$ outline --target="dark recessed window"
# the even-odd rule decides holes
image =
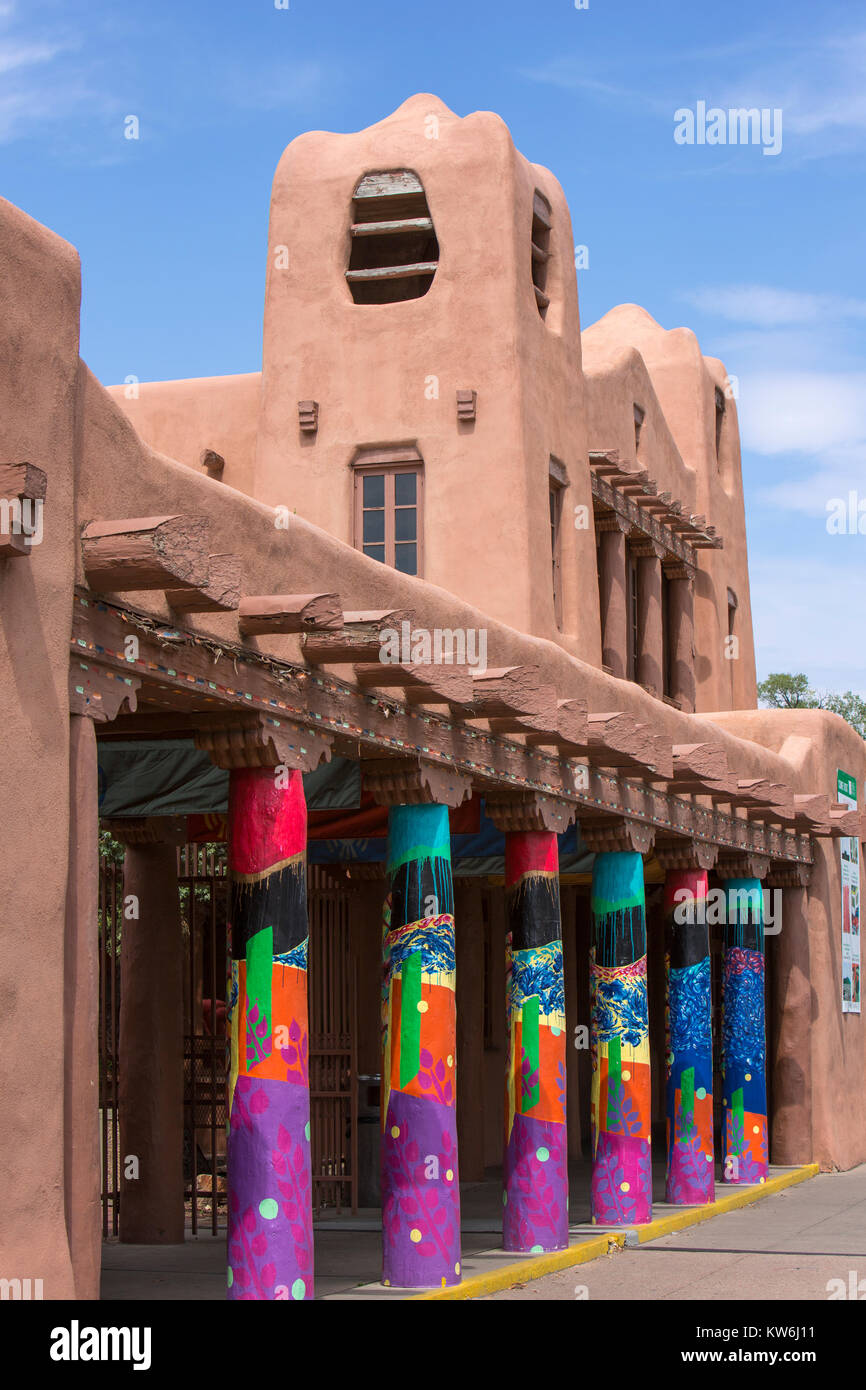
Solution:
[[[715,444],[717,460],[719,459],[725,413],[725,398],[721,388],[715,387]]]
[[[737,596],[733,590],[727,587],[728,637],[733,636],[738,602]]]
[[[439,258],[439,247],[423,186],[417,175],[409,170],[367,174],[355,188],[352,207],[351,250],[346,277],[355,303],[367,305],[398,302],[420,297],[427,293],[435,275]]]
[[[561,524],[563,487],[551,477],[549,485],[549,502],[552,566],[552,585],[555,619],[557,626],[561,628],[562,624],[561,565]]]
[[[642,425],[645,417],[645,411],[638,405],[634,403],[634,420],[635,442],[635,451],[638,452],[639,448]]]
[[[423,462],[415,449],[363,451],[354,464],[355,489],[355,545],[370,557],[407,574],[421,574]]]
[[[551,205],[537,189],[534,193],[531,241],[531,260],[532,282],[536,300],[540,315],[544,319],[550,302],[546,291],[548,263],[550,258],[550,241],[552,222]]]

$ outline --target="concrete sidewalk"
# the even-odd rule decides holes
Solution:
[[[555,1273],[487,1296],[490,1300],[509,1299],[564,1300],[672,1300],[709,1301],[727,1299],[763,1302],[781,1300],[828,1301],[831,1292],[845,1290],[847,1298],[863,1279],[859,1297],[866,1299],[866,1169],[866,1165],[845,1173],[823,1174],[752,1205],[636,1248],[619,1248],[589,1264]]]
[[[689,1273],[671,1276],[670,1292],[654,1292],[659,1285],[644,1261],[635,1277],[638,1290],[649,1279],[652,1292],[623,1293],[617,1275],[627,1252],[608,1253],[612,1243],[653,1242],[640,1250],[674,1250],[711,1251],[734,1258],[717,1230],[733,1218],[719,1210],[758,1202],[735,1214],[744,1232],[751,1231],[759,1212],[775,1212],[789,1202],[794,1189],[786,1185],[800,1183],[802,1210],[823,1212],[823,1205],[809,1195],[834,1184],[851,1184],[853,1173],[817,1180],[812,1169],[771,1169],[766,1188],[731,1188],[718,1184],[713,1208],[673,1208],[664,1203],[664,1168],[656,1164],[654,1222],[629,1233],[592,1226],[588,1221],[589,1165],[580,1160],[570,1173],[571,1189],[570,1249],[549,1255],[521,1256],[506,1253],[501,1246],[501,1185],[498,1175],[462,1189],[462,1237],[464,1284],[456,1288],[420,1294],[381,1285],[381,1214],[378,1210],[360,1211],[357,1216],[324,1213],[316,1223],[316,1298],[397,1301],[407,1298],[479,1298],[497,1292],[495,1296],[574,1297],[575,1285],[605,1287],[602,1276],[610,1270],[610,1291],[598,1293],[599,1297],[680,1297],[677,1288],[692,1281]],[[225,1236],[188,1235],[184,1246],[132,1246],[110,1241],[103,1246],[102,1298],[108,1300],[225,1300]],[[856,1200],[866,1202],[866,1167],[858,1171],[862,1187]],[[865,1247],[863,1209],[859,1214],[860,1245]],[[841,1246],[828,1250],[831,1258],[850,1252]],[[848,1230],[847,1217],[842,1216],[839,1229]]]

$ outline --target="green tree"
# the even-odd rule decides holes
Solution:
[[[866,699],[851,690],[844,692],[819,692],[811,687],[805,674],[772,673],[757,685],[759,702],[765,706],[781,708],[822,708],[836,713],[846,720],[859,735],[866,740]]]
[[[771,673],[765,680],[758,683],[757,691],[759,701],[766,706],[782,708],[795,708],[818,707],[820,703],[819,696],[810,688],[806,674]]]

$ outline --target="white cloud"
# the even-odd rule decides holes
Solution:
[[[840,691],[849,688],[866,694],[866,647],[859,641],[860,629],[851,616],[866,610],[866,536],[839,536],[833,541],[839,548],[839,560],[831,561],[805,556],[752,559],[750,566],[751,601],[760,678],[772,671],[805,672],[814,688]]]
[[[738,413],[744,447],[762,454],[773,454],[790,452],[820,455],[866,442],[866,371],[846,373],[792,371],[775,373],[738,374],[741,385]]]
[[[684,293],[683,297],[699,309],[739,323],[764,327],[824,323],[829,319],[866,319],[866,301],[832,294],[810,293],[805,291],[780,289],[763,285],[747,285],[706,287]]]
[[[19,42],[8,40],[0,40],[0,73],[12,72],[18,69],[50,61],[63,49],[63,45],[56,44]]]

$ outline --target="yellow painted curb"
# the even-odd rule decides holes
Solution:
[[[503,1290],[516,1283],[524,1283],[564,1269],[583,1264],[608,1253],[611,1246],[625,1246],[626,1230],[606,1232],[561,1250],[496,1267],[487,1273],[471,1276],[458,1285],[407,1296],[408,1300],[470,1300]],[[818,1163],[811,1163],[772,1177],[765,1183],[734,1190],[702,1207],[692,1207],[658,1218],[643,1226],[630,1228],[637,1233],[640,1243],[645,1243],[701,1223],[715,1216],[744,1207],[816,1176],[819,1171]]]

